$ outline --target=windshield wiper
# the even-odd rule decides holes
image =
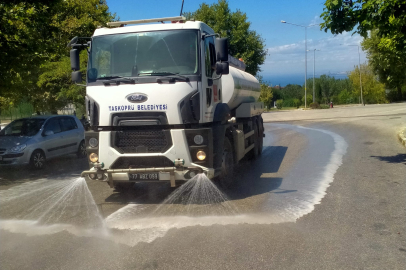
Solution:
[[[167,71],[162,71],[160,72],[154,72],[144,73],[140,73],[137,75],[142,75],[159,76],[163,76],[156,79],[158,83],[162,82],[162,80],[169,80],[169,82],[173,82],[176,80],[189,81],[189,78],[186,77],[178,74],[179,73],[165,72]]]
[[[95,79],[98,80],[103,80],[103,82],[106,86],[106,84],[114,83],[119,84],[120,82],[127,83],[135,84],[135,80],[131,78],[120,76],[108,76],[104,77],[100,77]]]

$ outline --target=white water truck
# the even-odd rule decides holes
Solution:
[[[172,187],[190,179],[202,172],[209,178],[217,180],[225,187],[230,186],[235,165],[245,156],[255,158],[262,153],[264,130],[261,114],[264,109],[263,103],[257,101],[260,94],[260,84],[254,76],[245,72],[245,64],[229,55],[227,38],[222,38],[203,22],[195,21],[188,21],[183,17],[164,18],[134,21],[112,22],[107,25],[113,28],[97,28],[93,36],[88,38],[75,37],[68,45],[72,47],[71,54],[72,80],[79,84],[82,80],[79,64],[79,51],[85,48],[88,52],[88,65],[86,77],[86,107],[90,129],[85,135],[90,170],[82,172],[82,176],[95,180],[106,181],[111,187],[130,182],[158,182],[169,181]]]

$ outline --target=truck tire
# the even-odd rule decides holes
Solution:
[[[234,179],[234,156],[232,144],[231,144],[229,139],[226,137],[224,140],[224,146],[222,164],[221,170],[222,169],[221,173],[219,177],[219,181],[222,188],[228,189],[232,183]]]
[[[247,155],[248,158],[254,160],[259,156],[259,139],[257,119],[255,118],[253,118],[253,126],[254,134],[252,135],[250,140],[251,144],[254,143],[254,147]]]
[[[259,118],[258,127],[258,141],[259,139],[258,148],[258,154],[260,155],[262,154],[263,146],[263,138],[264,132],[263,123],[261,118]]]

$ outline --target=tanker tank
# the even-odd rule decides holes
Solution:
[[[257,79],[252,75],[246,72],[236,68],[230,65],[229,70],[229,74],[225,75],[222,75],[222,99],[223,103],[227,103],[230,109],[232,110],[238,107],[240,104],[245,103],[257,102],[260,95],[260,85]]]

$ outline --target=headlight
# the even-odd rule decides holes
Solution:
[[[206,153],[203,151],[198,151],[196,155],[198,159],[202,161],[203,159],[204,161],[206,157]]]
[[[10,152],[19,152],[23,151],[26,147],[28,145],[24,144],[19,145],[15,146],[10,149]]]
[[[194,138],[194,142],[199,145],[203,143],[204,139],[203,140],[203,136],[199,135],[195,135]]]
[[[91,153],[89,156],[89,160],[94,163],[98,161],[98,154],[95,153]]]
[[[98,140],[95,138],[90,138],[89,143],[89,145],[93,148],[97,147],[98,145]]]

